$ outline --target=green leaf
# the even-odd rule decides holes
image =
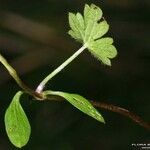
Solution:
[[[90,5],[90,6],[86,4],[84,10],[84,16],[83,16],[79,13],[75,14],[71,13],[69,13],[69,22],[71,30],[68,32],[72,37],[83,44],[85,44],[90,52],[99,60],[103,62],[105,64],[110,66],[111,64],[110,58],[111,59],[117,56],[117,52],[116,48],[112,45],[113,43],[113,39],[111,44],[108,44],[110,40],[110,38],[105,38],[105,40],[102,39],[102,41],[99,39],[108,32],[109,28],[109,26],[105,20],[101,20],[102,16],[102,10],[97,6],[93,4]]]
[[[86,4],[84,9],[84,13],[85,27],[85,32],[84,43],[88,43],[93,40],[95,40],[94,37],[95,33],[95,29],[97,29],[98,21],[101,19],[102,15],[102,10],[100,8],[93,4],[90,5],[92,6],[90,6]]]
[[[21,96],[24,93],[20,91],[18,92],[17,92],[9,106],[6,111],[5,116],[5,126],[7,134],[10,140],[15,146],[20,148],[27,144],[28,141],[30,136],[31,130],[31,128],[27,117],[19,101]]]
[[[70,103],[81,111],[97,120],[101,122],[105,123],[104,119],[101,115],[92,105],[88,100],[81,96],[77,94],[72,94],[64,92],[56,91],[45,91],[44,94],[47,95],[55,95],[60,96],[64,98]]]
[[[83,41],[82,40],[84,37],[84,21],[82,15],[79,13],[76,14],[76,15],[72,13],[69,13],[69,21],[70,27],[73,29],[69,31],[69,34],[74,38],[79,41]]]
[[[91,42],[89,46],[89,47],[91,51],[90,51],[96,58],[100,60],[105,64],[109,65],[110,67],[111,63],[109,58],[113,58],[117,55],[117,51],[115,47],[112,45],[113,41],[113,39],[111,38],[102,38],[100,39],[99,39],[96,41]]]

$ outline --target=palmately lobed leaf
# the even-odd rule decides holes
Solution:
[[[71,29],[68,33],[75,39],[80,42],[86,45],[88,49],[97,59],[101,61],[105,64],[110,66],[111,64],[110,58],[111,59],[117,56],[117,51],[116,48],[112,45],[113,43],[113,39],[111,44],[108,44],[109,40],[107,37],[106,39],[101,41],[101,37],[107,33],[109,29],[109,26],[106,20],[101,20],[102,18],[102,10],[97,6],[93,4],[90,5],[90,6],[86,4],[84,9],[84,13],[83,17],[80,13],[75,14],[71,13],[69,13],[69,22]],[[108,43],[107,41],[108,39]]]
[[[19,92],[17,92],[9,106],[6,111],[5,116],[5,126],[7,134],[10,140],[15,146],[20,148],[27,144],[28,141],[31,133],[31,128],[27,117],[19,101],[22,94],[23,94],[20,90]]]

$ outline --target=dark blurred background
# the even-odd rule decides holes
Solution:
[[[94,58],[86,51],[82,54],[64,70],[60,74],[54,78],[46,88],[80,94],[91,100],[101,101],[114,104],[128,109],[139,115],[148,122],[150,121],[149,115],[150,105],[150,41],[150,0],[108,0],[104,1],[96,0],[62,0],[64,1],[56,0],[32,0],[28,1],[24,0],[0,0],[0,51],[17,70],[21,77],[30,87],[35,88],[42,79],[78,49],[81,45],[67,35],[69,29],[67,16],[69,11],[74,12],[78,11],[83,12],[85,2],[89,4],[93,3],[101,7],[104,13],[104,16],[110,25],[110,29],[107,36],[113,36],[118,52],[118,56],[112,62],[112,68],[103,65]],[[66,102],[38,102],[27,96],[23,96],[22,104],[30,120],[32,128],[32,133],[29,143],[22,149],[27,150],[118,150],[129,150],[133,148],[130,144],[135,143],[150,143],[150,136],[148,131],[133,122],[129,119],[114,113],[99,109],[106,121],[106,126],[93,119],[85,115]],[[0,150],[17,150],[9,141],[5,131],[3,118],[6,109],[15,93],[20,89],[8,74],[4,67],[0,64]]]

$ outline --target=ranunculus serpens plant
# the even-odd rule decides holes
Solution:
[[[89,5],[85,4],[83,16],[81,13],[69,13],[69,21],[70,29],[68,33],[73,38],[78,41],[82,44],[81,48],[79,49],[70,57],[57,68],[53,71],[40,83],[35,91],[26,86],[19,77],[17,73],[14,69],[6,60],[1,54],[0,57],[0,61],[6,68],[10,74],[21,88],[21,90],[16,93],[12,100],[12,101],[6,111],[4,120],[5,122],[6,132],[11,143],[20,148],[26,145],[30,137],[31,131],[30,124],[26,115],[20,103],[21,96],[25,93],[31,95],[37,100],[50,100],[52,95],[58,96],[63,98],[75,107],[84,113],[97,120],[100,122],[105,123],[104,119],[100,113],[93,106],[87,99],[82,96],[75,94],[59,91],[48,90],[44,91],[44,88],[48,82],[64,68],[74,60],[80,54],[84,51],[88,50],[94,57],[102,63],[106,65],[111,66],[111,59],[117,55],[117,51],[113,44],[113,39],[109,37],[102,37],[109,31],[109,26],[107,22],[103,19],[102,15],[102,10],[97,6],[93,4]]]

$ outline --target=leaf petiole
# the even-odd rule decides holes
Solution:
[[[38,86],[36,90],[37,93],[41,93],[43,90],[48,81],[50,80],[62,70],[69,64],[80,54],[87,48],[87,44],[85,44],[79,49],[70,57],[58,67],[47,76],[43,80]]]

